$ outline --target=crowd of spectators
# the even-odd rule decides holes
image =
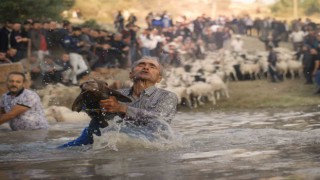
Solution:
[[[136,24],[139,19],[132,13],[126,20],[120,10],[114,20],[115,30],[94,29],[84,25],[73,25],[68,21],[58,22],[54,20],[40,21],[29,19],[23,22],[7,20],[2,25],[0,32],[0,63],[22,62],[25,68],[31,75],[32,80],[44,84],[61,82],[68,85],[72,84],[77,85],[79,78],[98,68],[129,68],[131,63],[143,56],[157,56],[163,65],[177,66],[181,65],[182,58],[203,59],[206,51],[214,51],[226,47],[231,41],[232,34],[256,36],[267,46],[278,47],[280,41],[292,41],[294,50],[303,54],[307,50],[310,54],[312,49],[319,51],[320,37],[317,24],[308,19],[304,22],[300,19],[291,22],[281,21],[271,18],[252,18],[248,15],[240,17],[233,17],[219,16],[214,19],[204,14],[190,21],[185,15],[174,20],[167,11],[157,14],[150,11],[145,18],[146,28],[142,28]],[[305,62],[309,56],[303,55],[303,61]],[[299,47],[306,46],[304,49]]]

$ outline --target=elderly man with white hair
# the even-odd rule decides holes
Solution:
[[[129,77],[133,82],[133,87],[119,90],[119,92],[128,97],[133,101],[126,104],[119,102],[113,95],[107,99],[100,101],[101,110],[107,113],[121,113],[124,117],[125,125],[123,129],[129,128],[131,132],[136,130],[140,132],[141,128],[147,128],[151,123],[151,127],[164,125],[159,122],[165,121],[166,123],[170,124],[175,114],[178,101],[177,95],[175,93],[162,89],[156,87],[155,85],[161,81],[164,71],[162,66],[155,57],[146,56],[137,61],[132,65]],[[99,136],[101,135],[99,127],[94,127],[90,126],[86,128],[82,132],[81,136],[74,140],[59,147],[60,148],[75,146],[80,146],[89,144],[93,144],[93,133]]]

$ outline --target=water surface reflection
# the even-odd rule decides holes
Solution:
[[[11,178],[74,178],[79,177],[88,178],[135,179],[267,179],[271,178],[280,179],[320,179],[320,144],[319,140],[320,128],[320,112],[314,110],[304,111],[288,110],[280,112],[265,110],[257,110],[255,111],[237,111],[220,112],[214,111],[198,112],[182,111],[178,113],[172,125],[177,138],[164,147],[144,145],[132,143],[122,147],[117,147],[118,151],[107,149],[94,149],[90,146],[60,150],[55,149],[56,146],[74,138],[78,135],[86,123],[73,124],[61,123],[53,125],[49,132],[40,131],[32,132],[10,132],[7,127],[1,127],[0,136],[1,140],[0,151],[0,179]]]

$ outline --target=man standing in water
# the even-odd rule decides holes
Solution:
[[[28,130],[43,129],[47,129],[49,126],[45,117],[43,109],[41,104],[40,97],[34,92],[28,89],[24,89],[24,85],[26,78],[24,74],[20,72],[10,72],[7,78],[7,85],[9,92],[2,95],[0,103],[0,124],[2,124],[9,121],[10,126],[12,130]]]
[[[124,113],[125,117],[124,120],[134,126],[145,126],[153,121],[163,120],[170,124],[175,114],[178,100],[176,94],[156,87],[155,84],[160,82],[164,74],[162,65],[155,58],[147,56],[135,62],[132,66],[129,77],[133,81],[133,85],[131,88],[118,90],[124,95],[128,96],[133,102],[126,104],[121,103],[113,96],[105,100],[101,100],[100,103],[101,108],[107,113]],[[100,133],[99,127],[97,127],[93,130],[87,127],[83,131],[80,137],[70,142],[59,147],[60,148],[85,145],[93,143],[93,133],[99,135]]]

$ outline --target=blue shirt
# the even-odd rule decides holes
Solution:
[[[147,125],[150,121],[159,120],[163,120],[167,122],[167,123],[171,123],[172,120],[175,115],[178,101],[177,95],[172,92],[152,86],[146,89],[141,93],[139,98],[135,98],[132,92],[132,88],[122,89],[118,91],[132,99],[132,102],[128,104],[127,103],[128,107],[125,120],[132,121],[137,125]]]

